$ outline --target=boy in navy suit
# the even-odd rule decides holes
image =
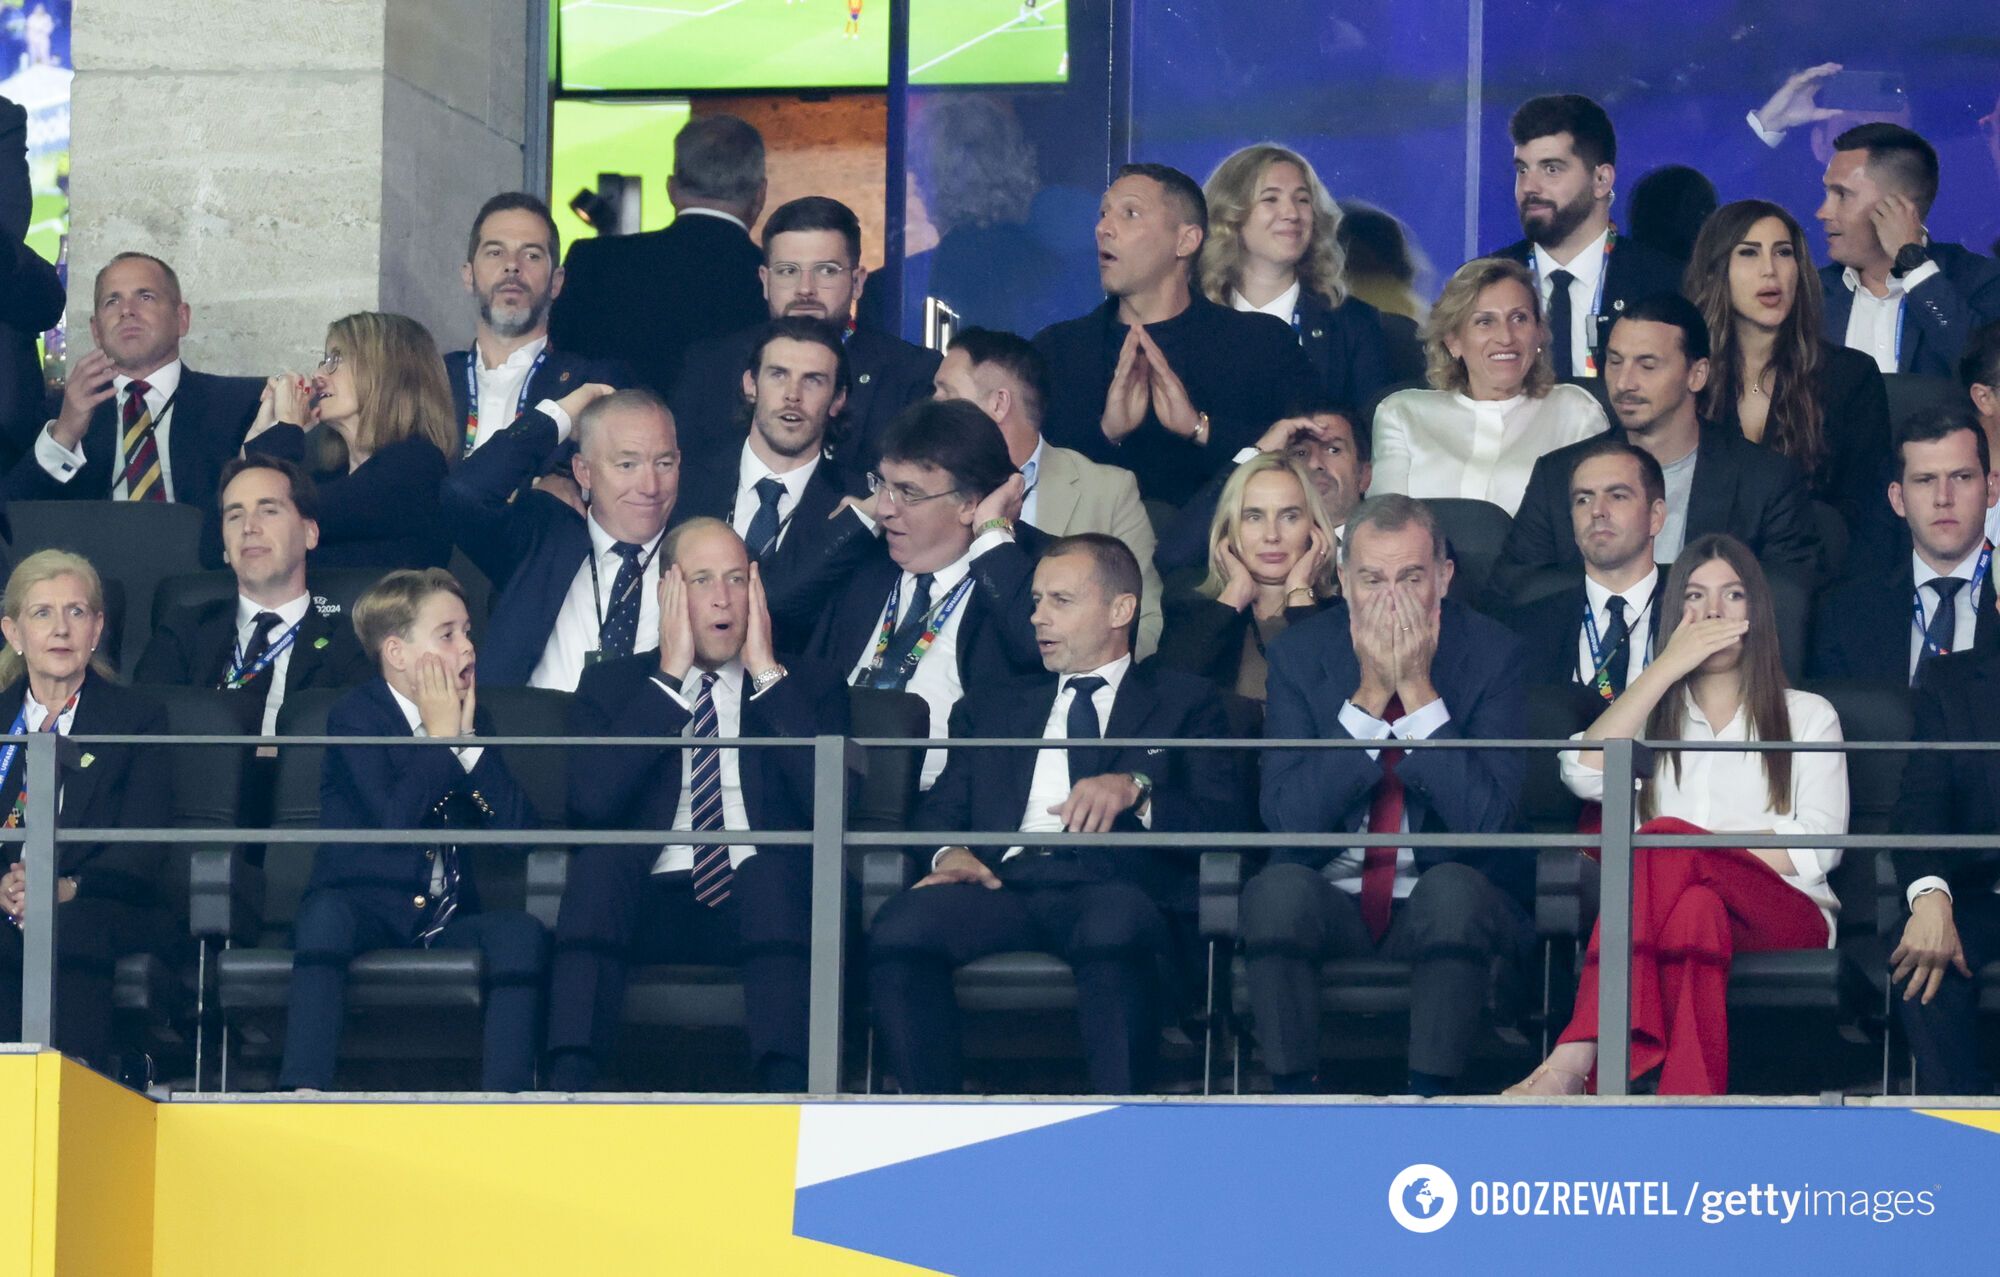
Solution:
[[[326,843],[315,856],[309,891],[295,919],[295,961],[280,1089],[324,1090],[333,1082],[348,963],[359,953],[382,948],[479,948],[483,957],[485,1020],[482,1090],[520,1091],[533,1085],[538,991],[544,964],[545,934],[541,924],[522,911],[481,911],[469,857],[442,834],[440,840],[399,845]],[[381,673],[333,705],[326,731],[335,736],[473,737],[493,729],[475,703],[475,654],[461,585],[447,571],[428,569],[393,572],[363,595],[353,611],[356,631]],[[329,747],[321,780],[322,818],[328,828],[436,830],[532,828],[532,807],[496,752],[477,745],[447,748]]]

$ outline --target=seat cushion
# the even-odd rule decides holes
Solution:
[[[1065,961],[1051,954],[1036,952],[1010,952],[986,956],[962,967],[955,973],[955,990],[960,1008],[969,1012],[1073,1011],[1077,1004],[1075,973]]]
[[[679,964],[635,967],[628,972],[623,1012],[624,1023],[683,1028],[742,1028],[747,1021],[740,972],[736,966]]]
[[[362,953],[349,965],[347,999],[350,1009],[389,1008],[477,1009],[481,1004],[482,955],[475,949],[393,949]],[[291,950],[237,948],[220,953],[217,960],[218,999],[225,1012],[277,1010],[288,1005],[293,956]]]

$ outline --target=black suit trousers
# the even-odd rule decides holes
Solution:
[[[57,906],[57,988],[55,1048],[108,1072],[113,1022],[112,986],[116,962],[123,956],[139,952],[167,953],[172,943],[171,929],[162,911],[119,901],[83,897]],[[0,920],[0,1041],[18,1041],[22,1007],[23,931]]]
[[[295,919],[295,952],[285,1048],[278,1083],[280,1089],[330,1089],[334,1080],[348,966],[358,953],[410,946],[409,917],[390,917],[340,888],[319,888],[306,897]],[[456,914],[432,943],[432,949],[478,948],[484,963],[482,995],[484,999],[482,1090],[505,1092],[533,1090],[539,993],[546,955],[546,931],[540,922],[520,910]]]
[[[1915,1061],[1917,1095],[1983,1095],[1990,1091],[1993,1079],[1980,1064],[1977,1026],[1978,977],[1983,965],[2000,957],[2000,896],[1988,891],[1963,891],[1954,898],[1953,912],[1968,967],[1974,974],[1970,980],[1949,967],[1931,1003],[1902,999],[1903,987],[1894,990]]]
[[[977,884],[949,883],[907,890],[884,905],[874,924],[871,939],[871,985],[877,1028],[889,1068],[905,1094],[956,1094],[963,1091],[961,1040],[953,978],[954,969],[991,954],[1015,951],[1053,952],[1074,967],[1078,988],[1078,1010],[1091,1089],[1098,1094],[1138,1094],[1148,1085],[1161,1029],[1161,995],[1169,932],[1162,910],[1141,888],[1121,880],[1090,883],[1019,882],[1004,874],[1009,883],[996,891]]]
[[[1313,1072],[1320,1063],[1322,961],[1374,955],[1413,963],[1408,1068],[1448,1079],[1462,1074],[1482,1014],[1495,959],[1521,963],[1533,945],[1532,923],[1520,905],[1477,870],[1455,862],[1434,865],[1420,874],[1409,897],[1396,901],[1379,950],[1361,918],[1357,895],[1337,887],[1322,874],[1299,863],[1278,863],[1261,870],[1245,887],[1240,905],[1254,1030],[1268,1069],[1275,1075]]]
[[[558,922],[552,980],[549,1048],[553,1056],[549,1083],[557,1090],[590,1090],[613,1049],[622,1012],[628,964],[717,962],[741,967],[749,1043],[757,1085],[767,1091],[797,1092],[805,1089],[810,973],[811,865],[804,855],[760,851],[735,867],[727,900],[714,907],[695,900],[688,874],[651,874],[657,847],[583,847],[572,858]]]

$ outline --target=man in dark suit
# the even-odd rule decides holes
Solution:
[[[678,493],[680,459],[672,416],[651,391],[590,384],[573,390],[549,411],[533,408],[450,471],[440,494],[446,523],[455,541],[495,584],[484,669],[489,683],[573,690],[587,663],[648,650],[657,639],[658,550]],[[583,513],[544,490],[523,491],[556,446],[574,433],[578,446],[570,466],[588,512]]]
[[[478,315],[474,347],[448,353],[443,357],[454,400],[455,420],[464,425],[463,452],[469,454],[511,424],[529,406],[557,400],[584,383],[622,384],[622,371],[614,362],[555,347],[549,339],[550,304],[564,292],[566,272],[558,266],[559,231],[545,203],[533,195],[508,191],[488,199],[475,217],[461,274],[462,286],[477,300]]]
[[[220,470],[239,450],[256,411],[264,383],[252,378],[214,376],[184,366],[179,344],[190,328],[191,310],[182,298],[178,277],[164,261],[142,253],[117,254],[96,276],[90,330],[98,348],[81,356],[71,367],[60,410],[0,483],[5,499],[172,500],[214,510]]]
[[[1533,854],[1512,850],[1280,849],[1244,889],[1241,914],[1256,1037],[1278,1090],[1294,1092],[1316,1089],[1320,1039],[1320,962],[1375,953],[1413,963],[1408,1087],[1419,1096],[1449,1093],[1466,1064],[1495,962],[1519,963],[1532,947]],[[1395,494],[1368,499],[1349,522],[1341,562],[1344,601],[1286,632],[1270,649],[1266,733],[1271,739],[1518,739],[1528,730],[1520,643],[1501,626],[1444,598],[1452,573],[1442,534],[1423,503]],[[1273,831],[1320,834],[1338,831],[1504,833],[1518,828],[1526,760],[1516,752],[1388,749],[1378,750],[1266,750],[1261,801],[1264,824]]]
[[[1931,241],[1924,222],[1938,191],[1939,167],[1936,152],[1923,137],[1902,126],[1876,121],[1839,134],[1823,180],[1827,195],[1816,213],[1827,237],[1831,262],[1819,269],[1826,301],[1822,331],[1827,342],[1859,349],[1873,357],[1884,373],[1906,372],[1950,378],[1974,329],[2000,318],[2000,262],[1955,244]]]
[[[520,911],[482,910],[470,859],[448,840],[453,829],[530,829],[537,816],[496,750],[476,745],[463,747],[335,746],[327,751],[321,785],[321,820],[331,829],[436,831],[436,840],[406,844],[325,844],[315,855],[309,888],[294,921],[294,962],[280,1089],[328,1090],[334,1079],[348,965],[358,953],[385,948],[478,948],[483,959],[484,1042],[481,1089],[519,1092],[533,1087],[538,998],[545,957],[546,931],[533,917]],[[461,738],[493,733],[491,719],[476,706],[475,656],[465,604],[457,580],[441,569],[395,571],[369,590],[355,606],[355,628],[381,674],[334,704],[326,728],[331,736]]]
[[[1318,381],[1290,326],[1270,315],[1237,311],[1211,302],[1190,284],[1207,230],[1207,205],[1201,189],[1187,174],[1161,164],[1125,164],[1102,200],[1096,231],[1100,280],[1108,297],[1095,312],[1045,328],[1034,340],[1048,362],[1051,393],[1042,428],[1049,441],[1135,473],[1142,497],[1182,505],[1217,470],[1279,417],[1285,404],[1311,391]]]
[[[735,116],[720,114],[694,117],[674,138],[674,170],[666,188],[675,219],[661,230],[621,236],[604,234],[572,243],[565,265],[566,284],[555,300],[550,322],[554,340],[564,349],[586,357],[617,362],[663,399],[673,395],[685,352],[693,345],[754,325],[766,315],[756,278],[763,259],[748,233],[763,209],[766,191],[764,143],[756,129]]]
[[[1595,101],[1577,94],[1534,97],[1516,110],[1509,124],[1514,148],[1515,199],[1525,237],[1493,254],[1526,263],[1535,275],[1552,338],[1550,351],[1558,378],[1599,376],[1610,329],[1633,302],[1660,292],[1677,292],[1683,264],[1633,239],[1620,237],[1609,216],[1616,182],[1616,135],[1609,117]]]
[[[855,567],[815,628],[808,652],[847,671],[850,684],[918,693],[929,705],[932,737],[945,736],[951,710],[967,689],[1035,670],[1042,662],[1030,618],[1032,562],[1048,538],[1017,520],[1024,486],[996,426],[974,403],[924,400],[906,410],[885,435],[881,458],[870,478],[872,502],[848,506],[827,533],[835,555],[849,539],[879,537],[884,550],[870,554]],[[922,769],[921,784],[927,789],[944,767],[944,750],[931,750]]]
[[[1888,502],[1908,526],[1912,553],[1900,571],[1860,574],[1821,595],[1815,612],[1809,676],[1916,683],[1925,664],[1948,653],[2000,646],[2000,624],[1985,528],[1989,510],[2000,500],[2000,478],[1991,475],[1989,443],[1969,405],[1957,402],[1921,409],[1898,426],[1896,444],[1898,478],[1888,485]]]
[[[253,695],[262,700],[261,731],[274,735],[278,713],[288,695],[309,688],[354,686],[372,677],[373,669],[340,605],[310,592],[305,556],[318,543],[317,496],[311,479],[291,461],[255,454],[229,462],[222,473],[220,502],[224,558],[236,575],[238,596],[181,608],[165,616],[135,670],[136,683],[223,688]]]
[[[1911,914],[1891,959],[1894,983],[1903,984],[1902,1019],[1916,1060],[1915,1091],[1931,1095],[1982,1095],[1991,1089],[1991,1077],[1981,1063],[1977,1028],[1978,974],[2000,951],[2000,849],[1955,851],[1907,850],[1893,853],[1896,874]],[[1912,835],[2000,835],[2000,752],[1950,751],[1911,753],[1903,776],[1893,827]],[[1944,657],[1924,664],[1913,701],[1916,741],[2000,741],[2000,646]]]
[[[681,482],[687,498],[676,504],[675,520],[707,516],[727,522],[749,547],[763,580],[781,655],[799,651],[847,571],[869,550],[866,537],[836,538],[826,524],[852,490],[829,447],[828,428],[839,415],[850,390],[850,374],[840,330],[828,321],[797,315],[770,321],[757,339],[740,378],[740,414],[749,417],[748,434],[738,452],[704,458],[688,466]]]
[[[1655,561],[1654,543],[1667,514],[1663,473],[1654,455],[1624,440],[1600,435],[1579,451],[1569,479],[1570,513],[1575,544],[1583,562],[1581,578],[1573,585],[1499,619],[1523,639],[1524,679],[1534,686],[1574,683],[1593,688],[1608,705],[1650,662],[1667,602],[1659,597],[1666,575]]]
[[[587,847],[573,857],[558,923],[549,1036],[551,1086],[568,1092],[592,1089],[616,1042],[628,962],[725,962],[742,968],[753,1075],[762,1090],[794,1093],[805,1089],[810,963],[811,860],[806,847],[733,845],[698,839],[705,831],[810,829],[813,815],[813,762],[810,748],[717,749],[700,741],[739,737],[810,738],[848,730],[848,695],[837,668],[817,663],[779,664],[760,576],[740,537],[718,519],[702,518],[681,525],[669,536],[657,651],[600,664],[586,672],[572,709],[572,735],[660,738],[656,748],[579,747],[570,769],[570,818],[579,828],[674,830],[664,845]]]
[[[26,113],[18,104],[0,97],[0,465],[10,465],[29,448],[44,419],[44,385],[35,336],[60,321],[65,297],[56,268],[23,242],[31,220],[33,195],[26,158]]]
[[[1667,515],[1654,547],[1657,561],[1670,564],[1686,543],[1710,532],[1728,532],[1750,547],[1766,568],[1810,584],[1820,552],[1805,476],[1791,460],[1745,439],[1740,431],[1700,420],[1695,397],[1708,378],[1709,332],[1698,310],[1678,293],[1660,293],[1632,303],[1614,326],[1606,349],[1606,384],[1617,421],[1605,437],[1626,441],[1652,454],[1664,473]],[[1489,597],[1501,608],[1522,606],[1569,584],[1584,561],[1572,533],[1569,480],[1579,454],[1595,440],[1587,440],[1551,452],[1537,460],[1492,576]]]
[[[881,330],[854,324],[850,315],[868,276],[861,262],[861,230],[854,212],[838,201],[816,195],[788,202],[772,212],[763,229],[764,260],[759,269],[769,318],[797,316],[828,320],[844,330],[852,384],[835,438],[843,470],[856,480],[873,465],[888,425],[906,405],[929,394],[940,356]],[[740,380],[750,349],[763,329],[756,325],[689,346],[671,401],[686,453],[697,464],[732,455],[743,441]]]
[[[1213,738],[1228,735],[1226,712],[1215,689],[1199,678],[1153,665],[1134,667],[1130,647],[1142,586],[1137,560],[1123,542],[1104,533],[1084,533],[1055,542],[1035,568],[1033,622],[1046,673],[979,688],[952,710],[952,737],[1039,737],[1069,745],[1037,751],[952,749],[945,771],[920,804],[914,823],[924,829],[1020,830],[1021,847],[940,848],[914,888],[885,903],[871,931],[871,966],[875,1013],[888,1068],[906,1094],[956,1094],[963,1088],[953,970],[987,954],[1024,949],[1058,954],[1076,968],[1079,1015],[1091,1088],[1101,1094],[1139,1094],[1148,1084],[1162,1021],[1161,970],[1170,949],[1164,909],[1186,894],[1200,833],[1242,827],[1237,770],[1224,753],[1099,748],[1088,742],[1118,737]],[[1033,834],[1146,831],[1195,834],[1194,845],[1182,850],[1036,847]]]

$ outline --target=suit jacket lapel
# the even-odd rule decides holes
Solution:
[[[1824,304],[1823,317],[1823,338],[1834,345],[1844,345],[1852,307],[1852,292],[1845,286],[1841,269],[1830,267],[1822,271]]]
[[[174,499],[179,502],[199,502],[205,505],[208,484],[204,482],[201,443],[202,418],[204,410],[204,388],[201,375],[183,365],[179,386],[174,396],[169,417],[168,454],[167,461]]]
[[[861,434],[870,418],[870,410],[880,377],[883,351],[880,341],[872,330],[857,327],[846,343],[852,376],[852,382],[842,415],[849,424],[848,446],[859,446],[862,442]]]
[[[85,468],[102,465],[107,476],[102,496],[108,498],[117,482],[121,448],[118,396],[114,396],[96,410],[84,440]]]
[[[71,755],[73,767],[66,758],[60,768],[61,806],[71,814],[71,823],[77,823],[75,817],[89,810],[90,800],[104,771],[91,750],[81,749]],[[122,724],[115,713],[107,713],[107,685],[101,678],[88,676],[68,735],[115,734],[121,730]]]
[[[1993,574],[1993,566],[1989,563],[1988,573],[1982,585],[1977,610],[1973,644],[1978,650],[1992,651],[2000,647],[2000,610],[1996,610],[1996,589]]]
[[[1107,739],[1148,736],[1147,723],[1157,703],[1149,677],[1136,666],[1128,670],[1115,696],[1108,720],[1104,723],[1102,734]],[[1111,752],[1113,757],[1106,760],[1107,769],[1124,770],[1148,770],[1141,761],[1157,751],[1120,749]]]
[[[1692,479],[1684,530],[1684,545],[1709,532],[1728,531],[1728,513],[1733,504],[1737,476],[1725,453],[1728,445],[1717,434],[1723,427],[1703,423],[1698,444],[1695,472]]]
[[[738,772],[746,812],[752,828],[768,827],[764,803],[765,775],[759,760],[767,756],[764,750],[740,750],[738,754]],[[752,689],[746,676],[739,690],[739,735],[752,737],[764,734],[753,727]]]
[[[294,641],[286,670],[285,683],[288,692],[307,685],[323,663],[326,651],[334,640],[334,626],[347,620],[342,612],[336,612],[331,616],[323,615],[319,608],[319,595],[314,595]]]
[[[1041,530],[1055,536],[1065,535],[1080,501],[1080,474],[1064,450],[1051,446],[1046,447],[1036,478],[1036,516],[1033,523]]]
[[[1060,687],[1060,678],[1046,684],[1042,690],[1013,702],[1009,715],[1009,734],[1019,738],[1034,738],[1042,735]],[[1004,760],[1003,773],[1006,779],[1007,810],[1014,812],[1017,822],[1025,812],[1030,796],[1038,751],[1029,748],[999,751]]]
[[[14,755],[6,773],[0,776],[0,819],[11,809],[14,799],[20,788],[26,767],[26,746],[22,743]],[[11,727],[21,710],[28,692],[28,680],[23,676],[11,687],[0,691],[0,726]],[[0,865],[24,859],[24,849],[20,844],[0,849]],[[0,745],[0,752],[4,752],[6,745],[19,744],[11,741]]]

